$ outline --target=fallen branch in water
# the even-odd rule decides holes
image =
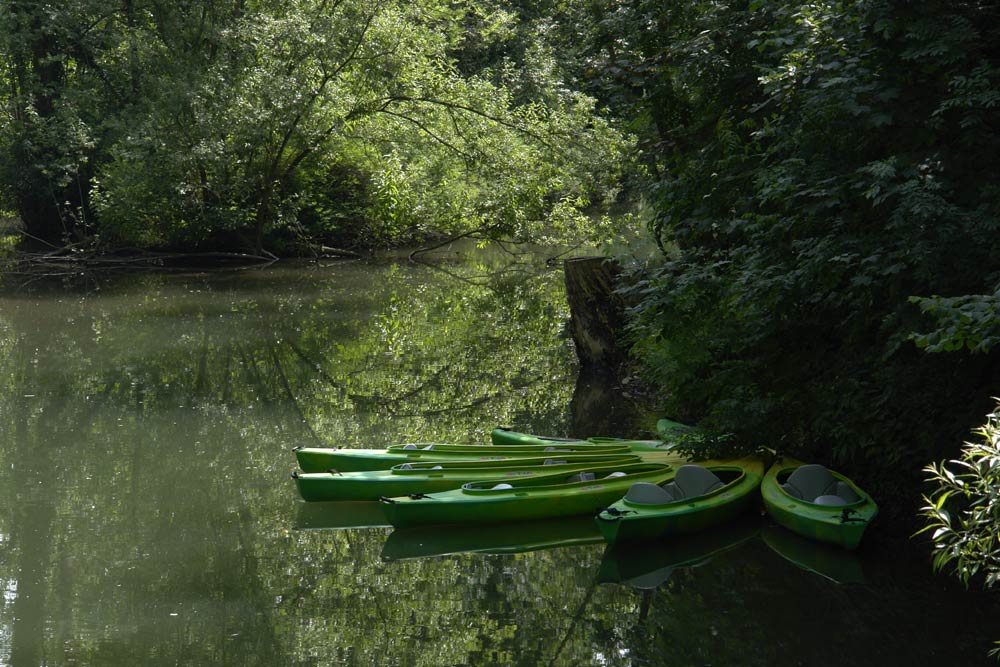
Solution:
[[[493,229],[497,226],[496,225],[487,225],[455,235],[435,244],[416,249],[409,254],[408,259],[414,262],[417,255],[426,253],[448,245],[464,238],[473,237],[478,234],[483,234]]]

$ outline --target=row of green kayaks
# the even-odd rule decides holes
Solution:
[[[763,496],[765,508],[778,523],[803,536],[851,549],[857,546],[865,529],[878,510],[873,500],[847,478],[818,466],[808,466],[787,458],[767,469],[760,457],[707,461],[692,465],[670,451],[669,442],[620,440],[568,441],[503,431],[494,433],[492,446],[435,445],[431,446],[397,446],[382,450],[324,450],[332,470],[294,474],[301,494],[307,500],[361,500],[381,498],[387,520],[396,527],[462,523],[483,524],[596,514],[598,526],[606,542],[613,543],[695,533],[734,519]],[[319,450],[297,450],[303,470],[313,469]],[[387,470],[362,468],[358,465],[392,467]]]

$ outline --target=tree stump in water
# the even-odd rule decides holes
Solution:
[[[625,360],[620,341],[624,319],[624,307],[621,297],[614,292],[621,268],[612,260],[602,257],[581,257],[564,260],[564,270],[567,298],[571,316],[570,328],[581,367],[588,370],[615,373]]]

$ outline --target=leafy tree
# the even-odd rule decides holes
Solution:
[[[50,12],[37,3],[11,1],[1,20],[7,116],[2,137],[10,155],[2,179],[19,208],[29,233],[57,243],[67,234],[110,244],[194,246],[205,241],[262,248],[266,239],[318,236],[368,244],[484,229],[520,238],[536,234],[546,220],[589,226],[579,210],[610,192],[626,143],[586,96],[569,91],[534,58],[534,87],[512,91],[474,67],[463,70],[456,59],[462,47],[496,26],[465,19],[483,13],[479,2],[299,0],[293,2],[192,0],[184,3],[132,0],[110,8],[93,0],[73,0]]]
[[[1000,361],[997,354],[945,358],[918,352],[909,337],[925,325],[909,296],[938,293],[944,300],[992,292],[1000,277],[997,244],[997,127],[990,90],[997,53],[996,9],[976,3],[913,3],[881,1],[808,4],[744,3],[686,3],[665,24],[663,59],[649,78],[668,111],[648,111],[667,123],[658,153],[665,169],[651,189],[657,213],[651,229],[664,251],[662,264],[633,278],[635,347],[678,415],[705,420],[744,439],[790,449],[840,465],[862,464],[889,489],[910,476],[976,419]]]

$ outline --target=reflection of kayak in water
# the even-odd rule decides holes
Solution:
[[[760,531],[760,518],[754,515],[748,515],[736,520],[700,533],[656,541],[636,542],[625,542],[609,546],[605,553],[598,575],[598,580],[603,583],[621,583],[638,588],[654,588],[666,581],[675,569],[700,566],[716,556],[736,548],[754,537]]]
[[[761,533],[762,539],[772,550],[788,561],[805,570],[819,575],[840,584],[857,583],[865,583],[864,572],[860,561],[855,554],[835,547],[810,540],[795,534],[779,526],[766,526]]]
[[[364,528],[369,527],[389,527],[380,502],[358,501],[356,502],[330,502],[300,503],[295,524],[295,528],[303,530]]]
[[[474,553],[507,554],[601,542],[601,537],[592,518],[587,515],[563,519],[480,525],[444,526],[425,526],[397,529],[388,538],[383,546],[382,557],[387,560],[398,560],[469,552]]]

